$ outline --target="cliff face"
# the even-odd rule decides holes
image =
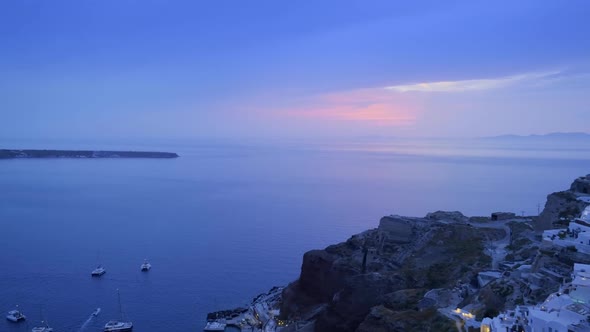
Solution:
[[[313,250],[304,254],[300,277],[297,281],[286,287],[282,294],[283,302],[281,313],[285,318],[290,317],[298,318],[308,316],[315,306],[324,304],[330,302],[336,292],[344,287],[349,277],[357,275],[361,272],[361,265],[351,263],[351,260],[359,260],[358,254],[362,252],[362,235],[357,235],[348,240],[346,243],[328,247],[324,250]]]
[[[451,220],[444,220],[444,215],[437,218],[410,218],[395,216],[381,218],[378,228],[351,237],[348,241],[319,250],[310,251],[304,255],[300,278],[284,290],[281,313],[285,319],[298,320],[315,318],[315,331],[380,331],[379,324],[384,331],[405,331],[420,328],[416,324],[438,321],[442,323],[440,331],[445,331],[446,319],[435,311],[416,311],[417,300],[428,289],[440,287],[451,287],[458,282],[469,283],[479,271],[490,266],[490,258],[484,254],[484,241],[505,237],[503,229],[477,228]],[[402,319],[410,316],[423,317],[418,320]]]
[[[552,224],[560,222],[560,218],[573,218],[579,216],[580,214],[589,203],[578,199],[578,195],[583,194],[590,194],[590,175],[577,178],[572,184],[569,190],[557,192],[551,194],[547,196],[547,201],[543,210],[536,221],[535,226],[535,231],[539,234],[545,230],[554,228]]]
[[[586,194],[590,194],[590,173],[589,175],[583,176],[576,179],[572,184],[570,188],[570,191],[575,192]]]

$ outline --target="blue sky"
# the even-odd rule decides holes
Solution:
[[[165,1],[104,0],[100,1],[1,1],[0,5],[0,114],[4,125],[1,138],[86,138],[305,137],[385,135],[400,136],[481,136],[514,133],[526,134],[559,131],[588,131],[590,96],[590,38],[590,4],[586,1]]]

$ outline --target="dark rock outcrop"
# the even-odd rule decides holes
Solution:
[[[316,331],[351,331],[362,322],[372,307],[385,301],[383,295],[404,287],[403,279],[393,276],[389,276],[378,273],[368,273],[354,276],[348,279],[346,285],[335,294],[332,302],[328,309],[320,316],[316,322]]]
[[[586,201],[580,200],[579,196],[590,194],[590,174],[575,179],[571,185],[569,190],[557,192],[551,194],[547,196],[547,201],[543,210],[535,222],[535,232],[539,235],[545,230],[555,228],[554,224],[559,224],[562,219],[572,219],[579,216],[584,209],[590,204]]]
[[[558,223],[561,218],[571,219],[579,216],[584,209],[589,203],[579,200],[575,193],[571,191],[562,191],[553,193],[547,196],[547,201],[543,210],[535,222],[535,231],[539,234],[546,230],[554,228],[554,223]]]
[[[590,174],[588,174],[588,175],[580,177],[575,180],[574,181],[570,187],[570,191],[577,193],[588,194],[590,194]]]
[[[397,216],[388,216],[381,218],[379,224],[378,231],[382,241],[397,243],[408,243],[412,241],[413,230],[413,224],[411,220],[403,217]]]
[[[314,317],[315,331],[328,332],[365,331],[376,327],[379,315],[391,315],[395,317],[386,331],[407,331],[412,322],[403,318],[402,312],[410,312],[414,315],[425,289],[440,287],[452,287],[458,282],[468,282],[481,270],[490,266],[490,258],[484,254],[484,242],[505,237],[504,230],[471,227],[462,223],[451,223],[428,219],[389,216],[381,219],[378,228],[354,236],[345,242],[322,250],[313,250],[304,255],[300,278],[284,289],[281,311],[283,318],[293,320]],[[425,316],[425,322],[433,322],[441,317],[435,312]],[[431,306],[423,305],[423,310],[429,310]],[[389,318],[381,321],[386,324]],[[368,250],[372,254],[367,258]],[[367,269],[362,269],[365,262]]]
[[[431,220],[456,221],[454,222],[467,222],[468,218],[460,212],[458,211],[435,211],[437,212],[432,212],[427,214],[425,218]]]
[[[281,308],[281,315],[285,317],[305,314],[306,309],[310,308],[315,305],[328,302],[332,300],[336,292],[344,287],[348,277],[356,275],[360,273],[361,266],[358,264],[351,263],[348,257],[351,253],[349,246],[356,247],[350,244],[352,239],[346,244],[335,246],[331,246],[323,250],[313,250],[304,254],[300,277],[297,281],[291,284],[283,290],[283,305]],[[360,251],[360,246],[355,248]]]
[[[319,302],[325,302],[330,300],[335,292],[343,286],[344,280],[343,276],[356,274],[358,271],[347,264],[343,264],[337,261],[339,257],[324,250],[316,250],[305,253],[303,260],[303,265],[299,281],[300,290],[315,296]]]

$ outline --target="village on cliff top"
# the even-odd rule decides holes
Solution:
[[[404,217],[395,215],[383,217],[377,228],[353,236],[346,242],[330,246],[323,250],[311,250],[304,255],[300,278],[286,287],[275,287],[265,294],[260,294],[246,307],[210,313],[205,331],[222,331],[229,326],[245,331],[319,332],[452,331],[480,331],[573,332],[590,331],[590,175],[576,179],[568,190],[549,194],[544,210],[537,216],[518,216],[512,213],[494,213],[489,217],[467,217],[459,212],[433,212],[422,218]]]

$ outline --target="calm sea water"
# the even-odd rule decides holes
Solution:
[[[207,312],[244,305],[255,295],[277,285],[284,285],[298,276],[302,255],[305,251],[345,240],[353,234],[376,226],[380,217],[387,214],[422,215],[435,210],[460,210],[469,215],[487,215],[496,209],[536,215],[538,203],[543,204],[548,193],[568,187],[575,177],[590,172],[590,145],[578,144],[479,142],[396,141],[388,143],[325,144],[216,144],[187,142],[128,146],[53,144],[47,148],[130,148],[177,151],[182,157],[174,160],[139,159],[69,160],[0,160],[0,312],[9,311],[17,304],[29,318],[23,325],[0,320],[0,331],[29,331],[40,319],[41,307],[55,331],[100,331],[108,319],[118,317],[117,288],[121,294],[124,312],[135,325],[135,331],[201,331]],[[90,278],[90,272],[100,262],[106,267],[108,273],[101,278]],[[145,257],[154,265],[150,273],[140,273],[139,267]],[[89,320],[89,316],[98,307],[103,308],[100,316]],[[43,147],[23,144],[17,147]]]

